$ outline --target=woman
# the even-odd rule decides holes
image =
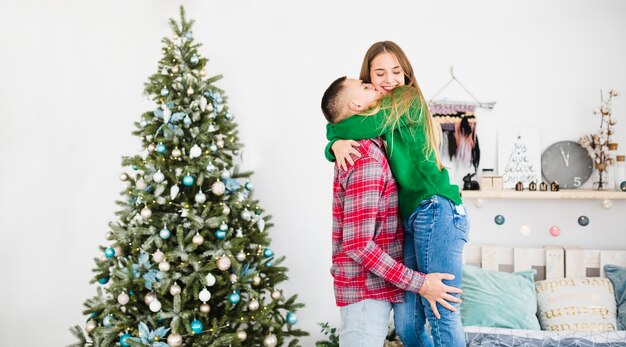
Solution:
[[[406,266],[424,273],[449,273],[455,275],[455,279],[445,284],[460,288],[462,273],[462,250],[468,239],[468,222],[457,186],[450,184],[447,170],[443,167],[439,158],[431,118],[407,57],[398,45],[387,40],[373,44],[365,55],[359,79],[374,85],[379,90],[388,94],[375,114],[368,117],[354,116],[336,124],[328,124],[327,137],[332,141],[327,148],[327,157],[331,160],[336,159],[339,165],[345,169],[347,162],[352,164],[351,154],[360,155],[351,147],[357,142],[342,139],[354,140],[382,136],[387,142],[389,163],[399,186],[399,202],[405,229],[404,240],[404,258]],[[394,319],[397,332],[405,346],[441,346],[450,347],[465,346],[465,340],[459,312],[459,303],[452,303],[457,312],[444,309],[439,305],[429,304],[426,298],[417,298],[415,294],[406,292],[405,303],[394,306]],[[425,328],[425,317],[430,322],[433,341],[429,338]],[[437,319],[437,310],[441,315],[441,319]]]

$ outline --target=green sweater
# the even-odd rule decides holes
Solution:
[[[398,185],[398,192],[400,212],[403,219],[408,218],[423,200],[434,195],[439,195],[453,201],[457,206],[462,203],[458,186],[450,184],[448,172],[445,168],[440,171],[437,165],[434,153],[426,157],[425,149],[427,144],[426,129],[420,109],[420,100],[416,98],[409,110],[408,114],[402,115],[398,124],[393,130],[382,128],[389,112],[384,106],[379,112],[371,116],[354,115],[338,123],[327,125],[327,138],[330,142],[326,148],[326,156],[329,161],[335,160],[331,147],[334,142],[339,139],[348,139],[357,140],[370,138],[381,137],[387,141],[387,155],[390,166]],[[390,104],[390,97],[382,99],[383,106]]]

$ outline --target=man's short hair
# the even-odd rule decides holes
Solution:
[[[340,100],[339,96],[344,86],[343,83],[346,79],[346,76],[342,76],[331,83],[331,84],[324,93],[322,98],[321,105],[322,111],[326,119],[330,123],[334,123],[337,118],[341,116],[341,112],[343,107],[344,106],[340,104]]]

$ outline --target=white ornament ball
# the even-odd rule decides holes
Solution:
[[[238,281],[238,276],[235,274],[231,274],[230,277],[230,282],[234,284],[235,283]]]
[[[123,251],[121,247],[120,246],[116,246],[114,247],[113,248],[115,253],[115,257],[118,257],[123,256]]]
[[[607,199],[603,199],[605,200],[602,200],[601,205],[604,209],[608,209],[612,208],[613,204],[611,200]]]
[[[160,311],[162,306],[159,300],[153,300],[149,305],[150,310],[153,312],[158,312]]]
[[[156,150],[156,145],[152,143],[150,144],[149,144],[147,148],[149,152],[154,152],[155,148]]]
[[[140,212],[142,218],[147,219],[151,217],[152,216],[152,212],[149,208],[145,207]]]
[[[222,170],[221,174],[221,178],[223,179],[227,179],[231,177],[231,174],[229,170],[227,169],[223,169],[225,170]]]
[[[211,293],[205,288],[203,288],[203,289],[198,295],[199,300],[205,303],[210,300],[211,296]]]
[[[192,241],[195,245],[200,245],[204,242],[204,238],[198,233],[197,233],[193,236]]]
[[[189,87],[187,91],[188,96],[189,95],[192,95],[194,92],[193,88]]]
[[[272,292],[271,296],[273,300],[279,300],[282,296],[281,292],[278,290],[276,290]]]
[[[181,150],[177,148],[175,148],[172,152],[172,156],[176,158],[180,157],[182,154]]]
[[[212,184],[211,189],[212,193],[218,196],[223,195],[225,191],[225,187],[224,183],[220,181],[216,181],[216,182]]]
[[[229,215],[231,211],[232,210],[228,207],[230,206],[224,205],[222,212],[223,215]]]
[[[248,309],[251,311],[255,311],[259,309],[260,305],[258,301],[256,300],[252,300],[248,305]]]
[[[140,179],[136,181],[136,188],[142,190],[146,188],[147,187],[146,182],[142,179]]]
[[[209,304],[204,303],[202,304],[201,304],[199,309],[201,313],[206,314],[208,314],[210,312],[210,308],[211,309]]]
[[[522,225],[519,230],[520,234],[524,236],[528,236],[531,232],[531,228],[527,225]]]
[[[154,301],[156,300],[156,294],[153,292],[149,292],[145,295],[144,300],[144,302],[148,305]]]
[[[85,329],[87,333],[91,333],[97,326],[97,323],[92,319],[86,323]]]
[[[178,73],[179,69],[178,66],[173,66],[172,68],[172,72],[174,73]],[[175,40],[176,41],[178,38],[175,39]]]
[[[181,335],[176,333],[172,333],[168,336],[167,340],[167,344],[171,347],[178,347],[182,346],[182,344],[183,340]]]
[[[163,182],[165,178],[164,174],[163,174],[160,170],[153,174],[153,180],[158,183]]]
[[[126,305],[129,301],[129,295],[124,292],[122,292],[122,293],[118,295],[117,300],[120,305]]]
[[[275,347],[277,344],[277,339],[275,335],[272,334],[265,337],[263,343],[265,347]]]
[[[251,212],[249,210],[245,209],[241,212],[241,217],[242,219],[247,221],[251,219]]]
[[[205,69],[201,69],[200,72],[200,76],[204,77],[204,75],[205,77],[207,73]]]
[[[240,262],[243,262],[245,260],[246,256],[246,254],[242,251],[241,251],[236,255],[236,259]]]
[[[245,331],[241,330],[240,329],[237,333],[237,338],[241,341],[245,341],[247,338],[247,333]]]
[[[208,273],[205,278],[207,286],[211,287],[212,286],[216,283],[216,278],[210,273]]]
[[[157,250],[153,255],[152,255],[155,262],[159,263],[163,261],[165,257],[164,253],[158,249]]]
[[[216,264],[217,268],[223,271],[227,270],[229,269],[231,265],[231,261],[228,257],[224,256],[221,256],[216,262]]]
[[[170,294],[173,296],[180,294],[181,290],[181,287],[175,282],[170,288]]]
[[[120,173],[119,179],[122,181],[126,181],[130,178],[129,177],[127,173],[122,173],[121,175]]]
[[[206,195],[204,193],[200,192],[195,195],[195,201],[200,204],[204,203],[206,200]]]
[[[201,148],[196,144],[194,144],[190,150],[190,157],[192,158],[196,158],[201,156],[202,152]]]
[[[170,265],[167,261],[163,261],[159,263],[159,270],[163,272],[166,272],[170,270]]]
[[[162,205],[164,205],[166,203],[166,199],[162,196],[158,196],[156,200],[157,204]]]
[[[261,280],[262,280],[260,276],[256,275],[258,276],[254,276],[253,281],[253,285],[256,286],[260,285],[261,284]]]
[[[216,146],[219,148],[223,148],[224,146],[224,141],[221,139],[220,139],[216,141]]]

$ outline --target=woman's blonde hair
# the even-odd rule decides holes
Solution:
[[[415,77],[413,69],[407,57],[401,48],[395,43],[391,41],[381,41],[375,43],[369,48],[364,57],[360,73],[360,79],[367,83],[371,83],[371,62],[378,56],[383,53],[391,53],[397,58],[404,75],[404,80],[405,84],[414,88],[406,88],[407,92],[392,94],[393,97],[391,102],[390,111],[385,126],[395,128],[401,116],[408,112],[414,98],[418,96],[419,100],[420,110],[419,114],[423,117],[426,131],[427,143],[424,153],[428,159],[433,153],[440,171],[443,167],[438,153],[439,139],[435,134],[433,127],[433,122],[425,100]]]

